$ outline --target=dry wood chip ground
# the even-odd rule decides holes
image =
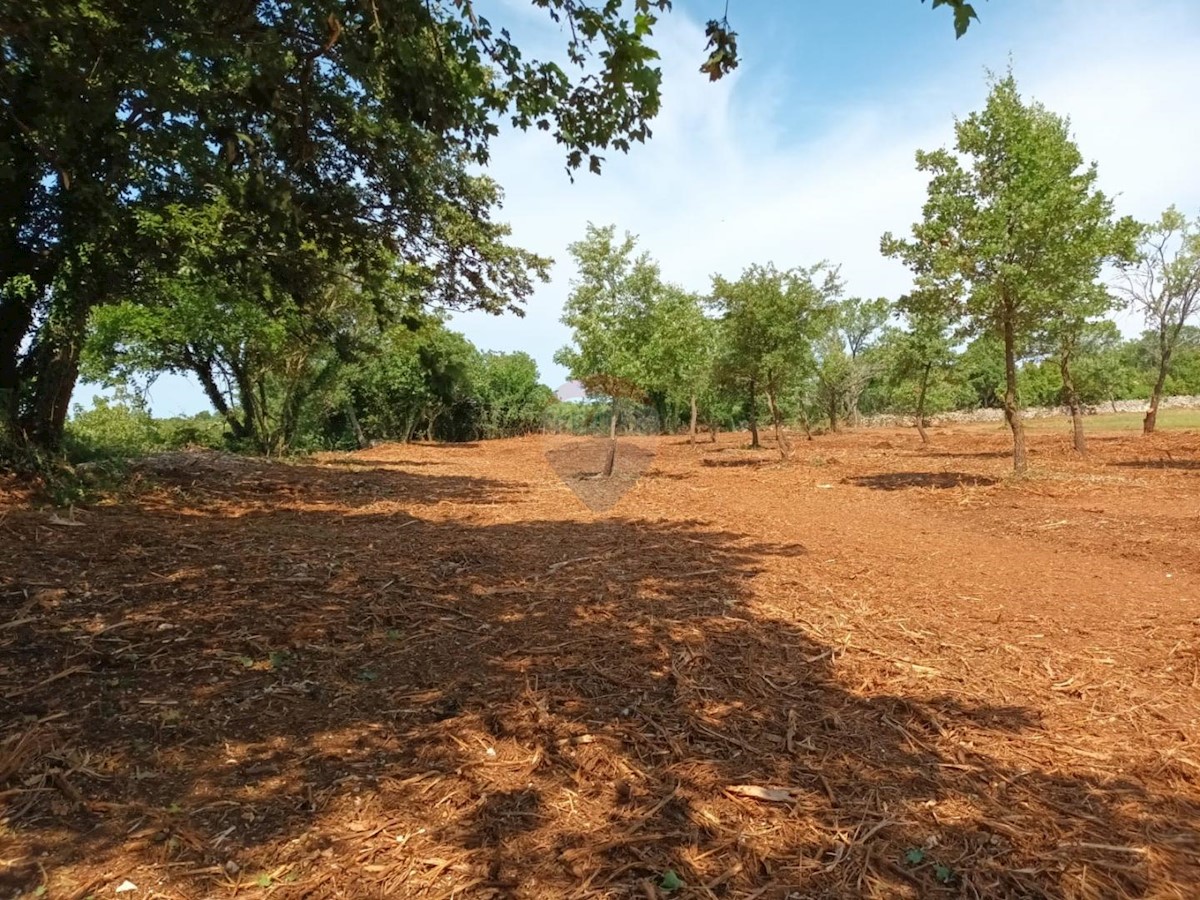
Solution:
[[[566,436],[447,446],[391,446],[281,465],[212,454],[174,454],[147,462],[131,490],[68,516],[37,508],[10,482],[0,496],[0,897],[134,897],[421,898],[1200,897],[1200,434],[1094,435],[1088,460],[1073,459],[1064,434],[1031,435],[1033,476],[1010,479],[1003,431],[936,431],[927,450],[907,431],[873,431],[800,440],[791,465],[733,435],[694,447],[677,437],[632,440],[626,494],[595,513],[556,471],[585,456]]]

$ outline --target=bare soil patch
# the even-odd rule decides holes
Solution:
[[[1200,459],[1200,434],[1093,435],[1090,459],[1074,458],[1066,434],[1031,435],[1033,477],[1012,480],[1002,432],[936,429],[927,449],[908,431],[829,435],[797,444],[792,464],[743,449],[743,434],[712,445],[667,438],[604,514],[573,497],[572,476],[595,469],[576,439],[522,439],[460,447],[390,446],[285,465],[187,454],[148,467],[138,493],[75,512],[82,527],[57,523],[9,484],[0,498],[0,896],[102,897],[128,879],[132,897],[696,898],[881,897],[1194,897],[1200,872],[1200,477],[1185,463]]]

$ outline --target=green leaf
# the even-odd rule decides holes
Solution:
[[[363,669],[358,674],[358,680],[366,682],[369,682],[377,680],[379,674],[375,671],[370,669]]]
[[[911,865],[917,865],[924,861],[925,857],[925,852],[919,848],[910,848],[905,855],[905,861]]]
[[[265,873],[258,876],[255,882],[257,886],[265,888],[272,886],[273,880],[269,874],[265,874]]]
[[[659,886],[665,891],[671,892],[679,889],[684,886],[684,882],[674,870],[667,869],[662,875]]]
[[[951,869],[943,865],[937,865],[934,871],[936,879],[943,884],[947,884],[954,879],[954,874]]]

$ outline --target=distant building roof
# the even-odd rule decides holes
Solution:
[[[582,384],[576,381],[568,381],[559,387],[555,392],[556,397],[562,401],[578,400],[584,399],[586,395]]]

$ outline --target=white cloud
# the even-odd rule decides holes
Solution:
[[[664,103],[650,143],[625,157],[609,158],[603,176],[580,175],[572,185],[562,171],[562,151],[542,134],[506,134],[497,142],[491,172],[507,190],[505,217],[512,222],[517,242],[557,259],[553,282],[536,291],[524,319],[460,315],[455,324],[484,349],[530,351],[553,387],[565,377],[550,357],[570,336],[557,320],[573,272],[566,248],[589,220],[631,230],[660,262],[665,276],[695,290],[706,290],[712,272],[734,275],[751,262],[773,261],[782,266],[828,260],[839,264],[852,294],[898,296],[910,283],[904,268],[877,253],[883,231],[905,232],[919,213],[925,182],[913,167],[913,150],[948,144],[954,118],[980,106],[986,94],[984,68],[1002,72],[1011,57],[1022,91],[1070,118],[1084,157],[1097,160],[1104,189],[1118,195],[1118,211],[1147,219],[1170,203],[1200,209],[1194,161],[1200,137],[1194,90],[1200,79],[1200,24],[1191,4],[1072,3],[1048,6],[1011,33],[988,32],[989,20],[957,46],[953,71],[916,71],[910,83],[881,85],[877,95],[822,119],[826,126],[816,138],[784,140],[778,117],[789,113],[782,85],[746,82],[740,75],[712,85],[695,71],[703,30],[679,10],[663,19],[658,35],[664,70]],[[1137,324],[1123,316],[1126,330]]]

